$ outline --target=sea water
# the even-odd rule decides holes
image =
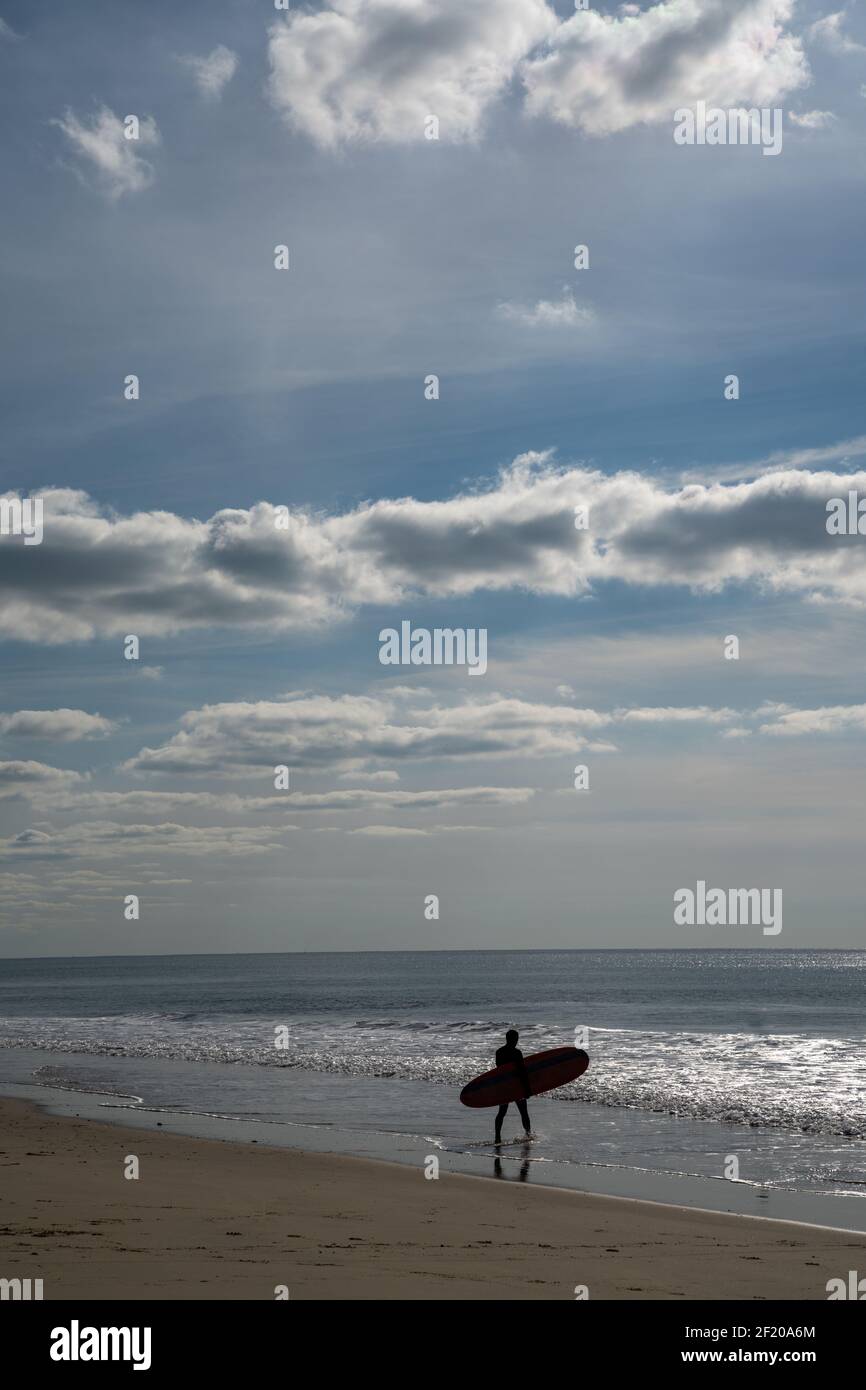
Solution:
[[[704,951],[371,952],[10,960],[0,962],[0,1085],[11,1094],[26,1084],[52,1096],[96,1097],[103,1118],[418,1162],[435,1153],[451,1168],[718,1207],[820,1219],[842,1201],[848,1226],[866,1230],[866,952],[762,950]],[[529,1104],[536,1140],[524,1150],[514,1109],[504,1125],[507,1144],[498,1156],[491,1145],[493,1112],[462,1108],[458,1091],[474,1075],[494,1065],[494,1051],[514,1026],[525,1054],[575,1042],[575,1030],[588,1030],[589,1070],[581,1080]],[[732,1171],[751,1196],[731,1206]]]

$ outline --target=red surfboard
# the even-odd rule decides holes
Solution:
[[[589,1057],[583,1050],[568,1046],[541,1052],[525,1058],[524,1062],[533,1096],[552,1090],[580,1077],[589,1066]],[[525,1090],[516,1075],[514,1062],[502,1065],[480,1075],[465,1086],[460,1095],[461,1103],[472,1108],[481,1108],[504,1104],[525,1098]]]

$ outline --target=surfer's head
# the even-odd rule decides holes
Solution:
[[[511,1029],[506,1034],[506,1043],[512,1046],[516,1044],[519,1038],[519,1034],[517,1030]]]

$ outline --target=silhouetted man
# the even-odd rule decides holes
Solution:
[[[523,1085],[526,1098],[516,1101],[523,1125],[524,1131],[528,1137],[531,1133],[530,1121],[526,1101],[531,1094],[530,1081],[524,1064],[523,1053],[516,1047],[519,1037],[518,1031],[511,1029],[506,1034],[506,1044],[496,1051],[496,1066],[515,1063],[517,1079]],[[498,1108],[495,1123],[495,1143],[501,1143],[502,1124],[509,1107],[507,1102]]]

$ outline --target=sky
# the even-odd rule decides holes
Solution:
[[[827,533],[827,501],[866,489],[863,230],[866,201],[866,12],[794,0],[692,0],[576,7],[547,0],[341,0],[280,8],[272,0],[0,2],[1,498],[42,499],[43,539],[0,534],[0,954],[9,957],[226,951],[643,947],[863,948],[862,852],[866,746],[866,539]],[[698,885],[783,892],[784,929],[675,923],[674,893]],[[487,631],[487,668],[380,663],[380,632],[402,626]],[[699,107],[781,112],[783,146],[678,144],[676,112]]]

